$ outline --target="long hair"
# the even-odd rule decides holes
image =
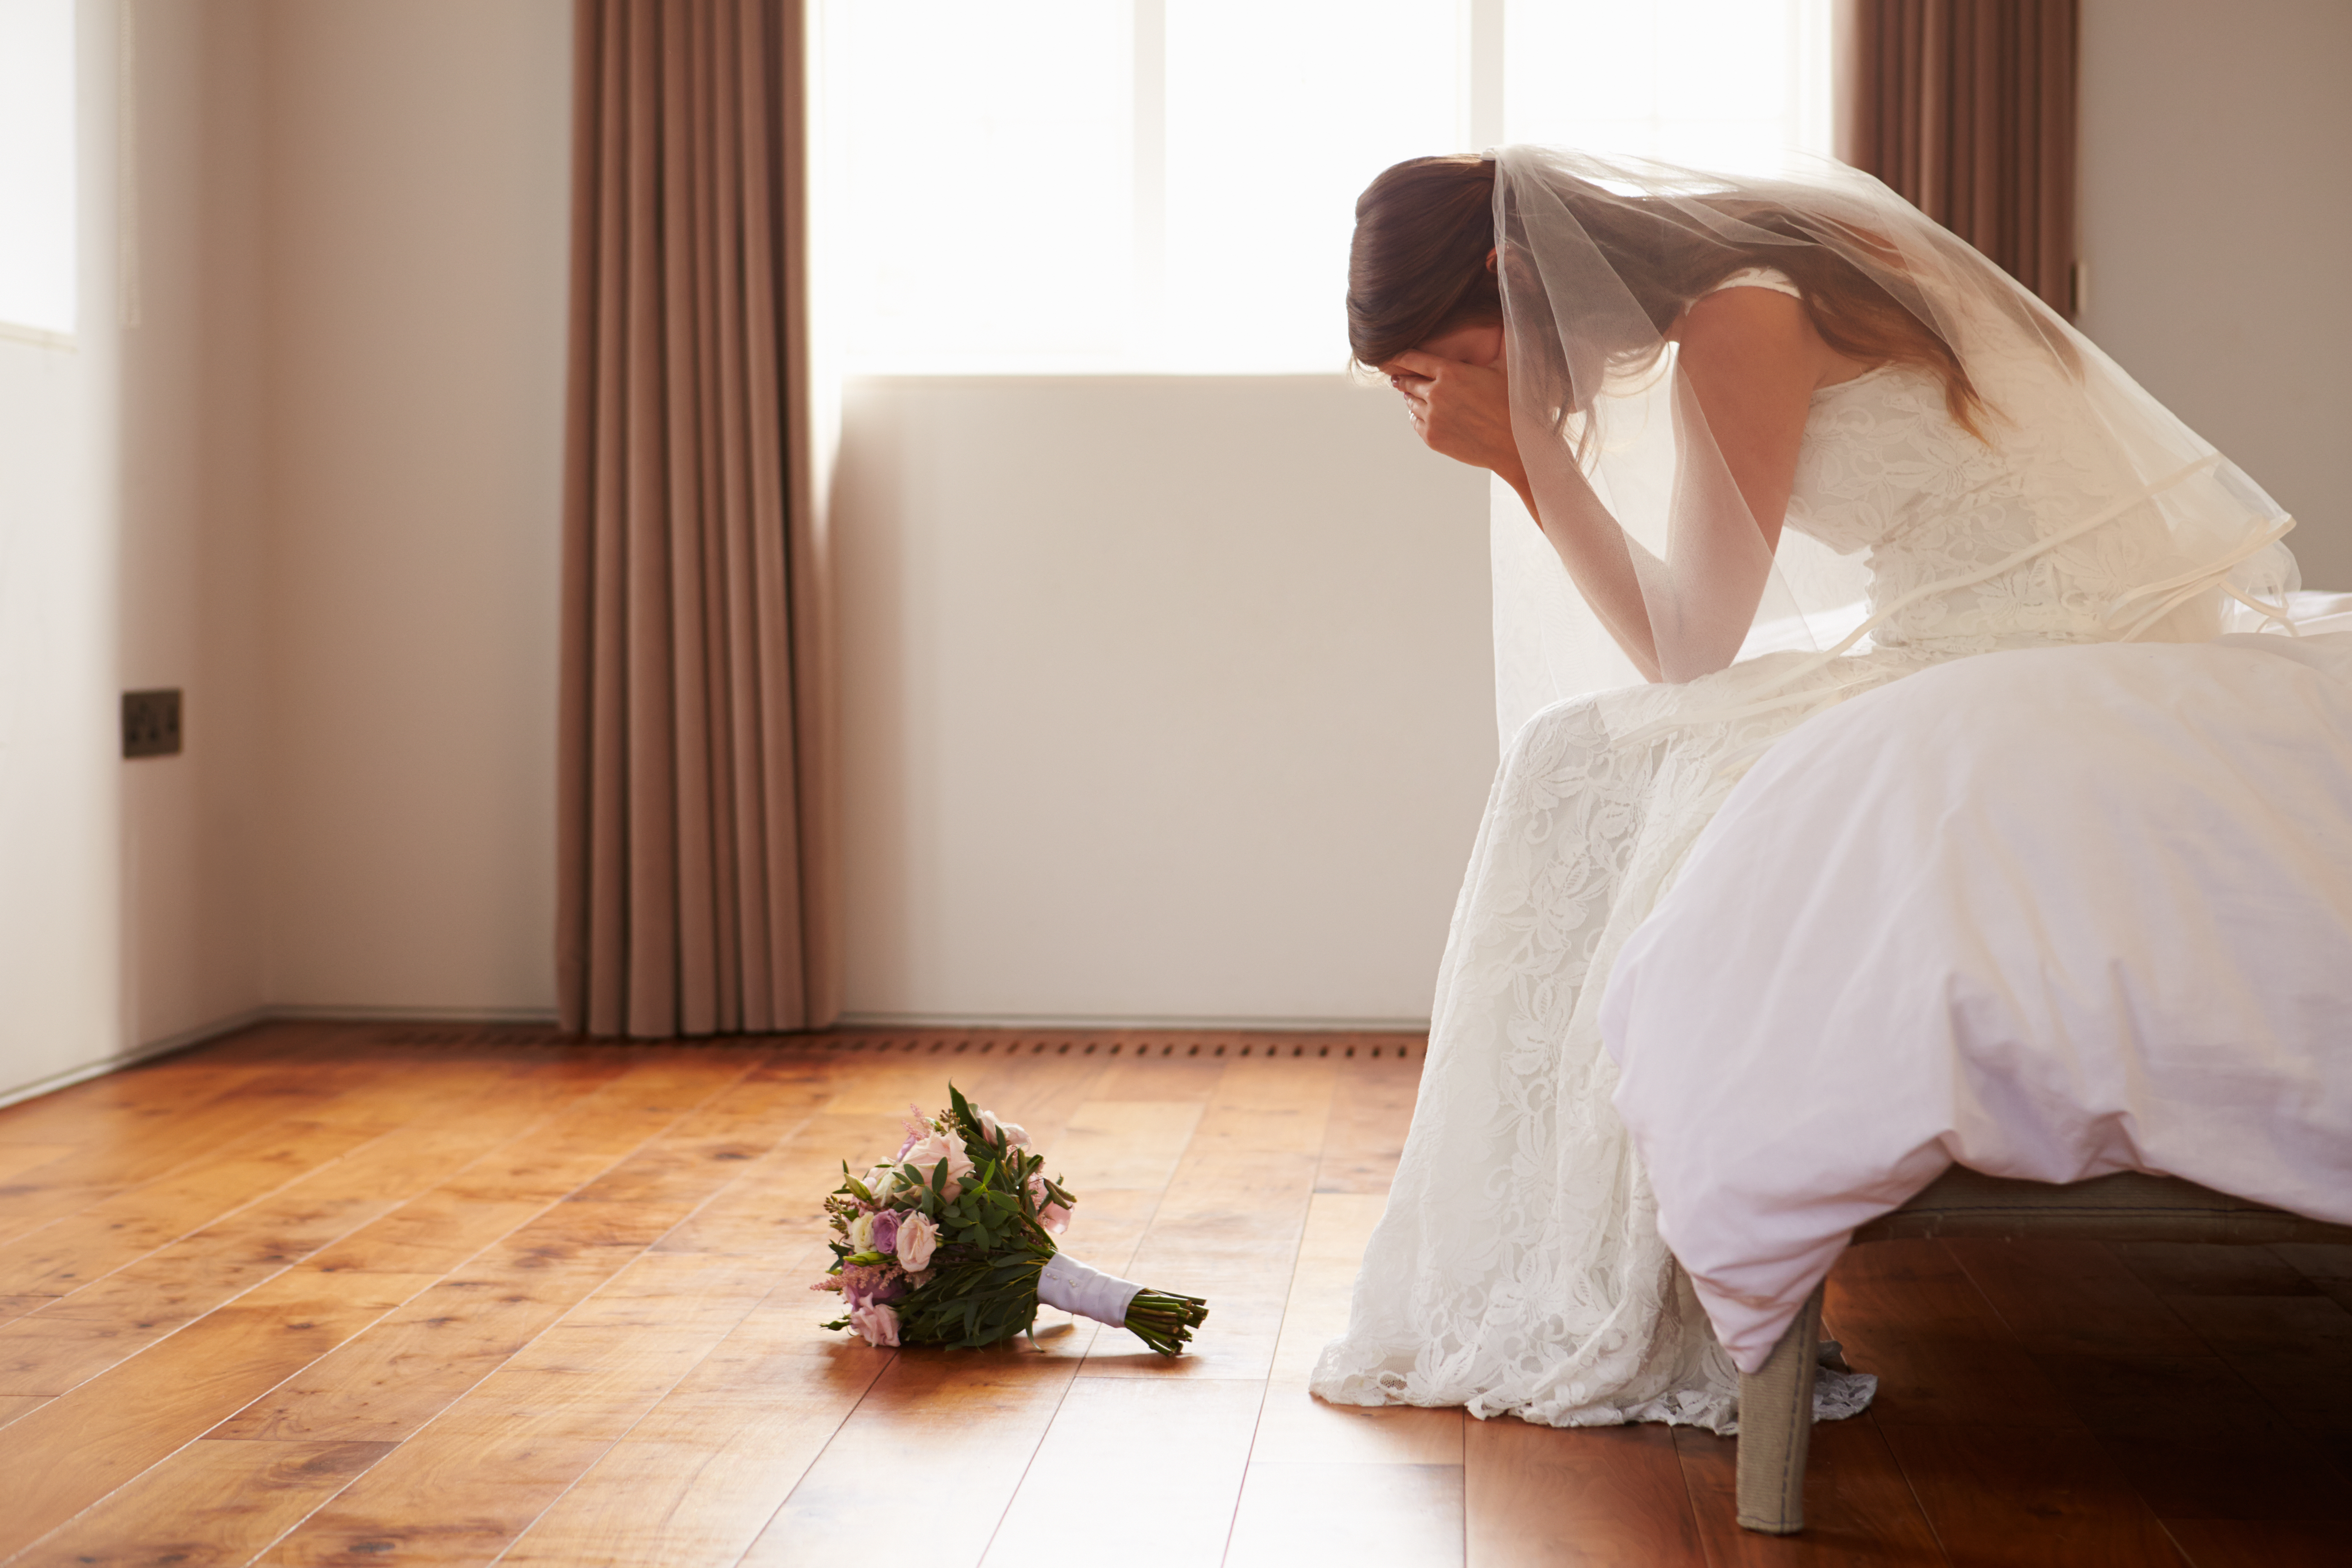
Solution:
[[[1716,284],[1750,267],[1778,269],[1795,282],[1813,327],[1832,350],[1866,363],[1919,364],[1940,378],[1951,417],[1975,434],[1985,406],[1950,343],[1845,256],[1814,240],[1793,212],[1768,201],[1721,196],[1706,202],[1723,219],[1778,238],[1740,245],[1655,198],[1621,196],[1594,188],[1590,197],[1569,199],[1574,215],[1660,334]],[[1358,198],[1346,307],[1351,351],[1368,368],[1462,326],[1496,324],[1503,319],[1499,286],[1486,261],[1495,245],[1493,209],[1495,162],[1467,154],[1413,159],[1384,170]],[[1892,248],[1858,234],[1851,237],[1895,264]],[[1655,352],[1654,340],[1637,351]]]

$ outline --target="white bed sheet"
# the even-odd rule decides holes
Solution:
[[[1656,1192],[1660,1225],[1737,1364],[1755,1371],[1859,1225],[1901,1204],[1955,1162],[1994,1175],[2063,1183],[2125,1169],[2160,1172],[2322,1218],[2352,1222],[2352,630],[2327,634],[2333,616],[2303,637],[2234,635],[2209,644],[2075,647],[1982,655],[1913,675],[1811,720],[1779,744],[1740,785],[1614,967],[1601,1025],[1622,1075],[1616,1097]]]

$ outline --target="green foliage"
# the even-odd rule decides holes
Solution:
[[[929,1281],[897,1302],[901,1342],[979,1348],[1013,1337],[1030,1328],[1036,1315],[1038,1278],[1053,1252],[1009,1247],[993,1254],[969,1252],[947,1258],[935,1254]]]

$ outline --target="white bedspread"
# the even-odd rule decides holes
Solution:
[[[1858,1225],[1900,1204],[1955,1162],[1991,1174],[2063,1183],[2124,1169],[2160,1172],[2326,1219],[2352,1222],[2352,632],[2301,637],[2237,635],[2204,645],[2109,645],[1985,654],[1908,677],[1809,721],[1769,752],[1705,832],[1669,894],[1619,956],[1603,1008],[1603,1033],[1623,1072],[1616,1099],[1654,1185],[1662,1234],[1692,1277],[1722,1341],[1741,1368],[1755,1371]]]

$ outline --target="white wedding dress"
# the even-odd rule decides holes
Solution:
[[[1948,413],[1941,380],[1914,366],[1881,367],[1814,395],[1786,523],[1843,554],[1865,551],[1874,625],[1864,649],[1839,656],[1771,653],[1688,684],[1651,685],[1553,705],[1532,718],[1507,748],[1456,907],[1433,1009],[1433,1030],[1413,1123],[1385,1213],[1366,1251],[1346,1336],[1323,1351],[1310,1386],[1335,1403],[1453,1406],[1559,1427],[1652,1419],[1731,1430],[1739,1377],[1657,1231],[1651,1187],[1611,1102],[1617,1077],[1598,1027],[1602,988],[1620,946],[1654,905],[1738,778],[1771,741],[1824,706],[1939,661],[1997,649],[2114,640],[2113,602],[2133,584],[2185,582],[2146,486],[2106,458],[2081,391],[2043,352],[2019,351],[1978,366],[1979,388],[1993,409],[1979,441]],[[1821,1414],[1848,1415],[1866,1405],[1875,1380],[1829,1374],[1818,1385]],[[1781,275],[1748,272],[1725,283],[1798,292]]]

